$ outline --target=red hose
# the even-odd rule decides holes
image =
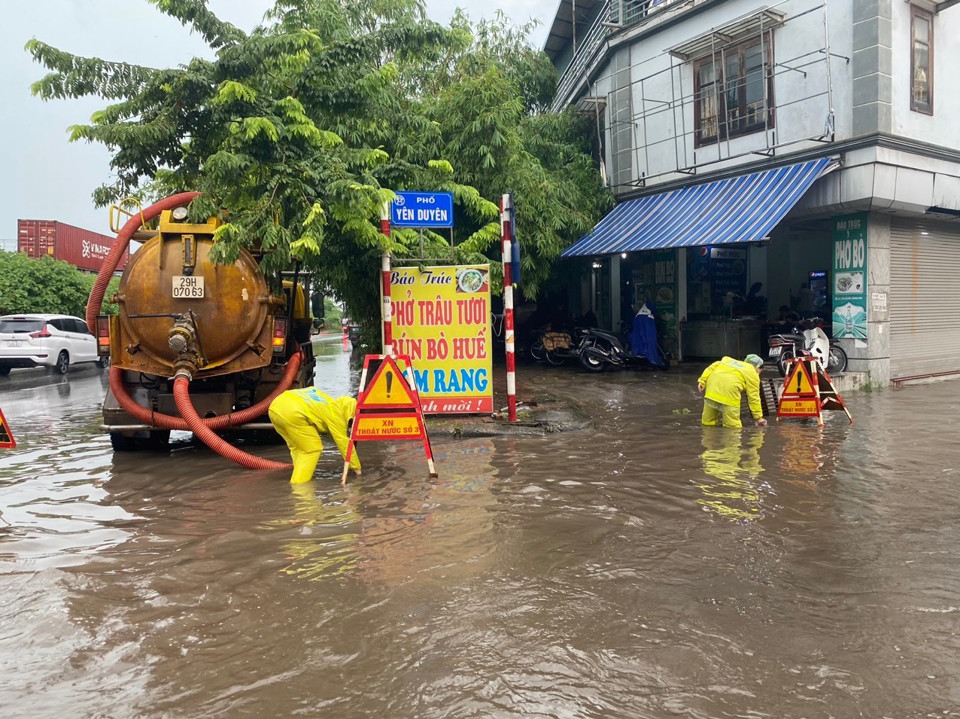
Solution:
[[[247,453],[231,445],[213,432],[205,423],[193,407],[188,393],[189,381],[186,376],[180,375],[175,378],[173,389],[174,399],[178,410],[193,433],[214,451],[248,469],[271,470],[288,469],[293,468],[291,464],[272,461],[257,457]]]
[[[292,385],[302,361],[302,353],[297,352],[289,359],[284,373],[276,387],[266,398],[246,409],[237,412],[200,420],[211,430],[244,424],[266,413],[271,402]],[[184,418],[159,413],[139,405],[128,393],[122,381],[122,370],[111,366],[109,376],[110,388],[118,402],[126,412],[139,421],[164,429],[193,431]]]
[[[122,256],[134,234],[141,228],[144,223],[158,216],[162,211],[186,205],[199,195],[199,192],[185,192],[168,197],[153,204],[130,218],[121,229],[101,267],[88,299],[85,316],[88,327],[92,330],[96,327],[96,319],[100,311],[105,292]]]

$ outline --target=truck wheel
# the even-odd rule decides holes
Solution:
[[[110,433],[111,446],[115,452],[130,452],[137,451],[139,448],[137,439],[134,437],[128,436],[118,432]]]
[[[147,438],[139,440],[140,444],[148,450],[153,451],[164,451],[168,449],[170,436],[170,430],[151,430]]]

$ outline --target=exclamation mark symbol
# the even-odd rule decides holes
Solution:
[[[388,400],[390,398],[393,380],[393,375],[392,371],[387,370],[385,374],[386,374],[387,396]]]

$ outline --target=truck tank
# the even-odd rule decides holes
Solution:
[[[276,390],[294,354],[300,364],[290,386],[298,387],[312,384],[315,364],[309,339],[309,310],[302,298],[310,292],[298,274],[293,281],[274,278],[277,291],[273,292],[255,257],[244,249],[232,264],[216,264],[211,258],[215,232],[221,223],[216,217],[203,224],[189,224],[185,206],[161,211],[157,229],[131,257],[123,273],[115,299],[120,314],[109,318],[109,348],[112,386],[103,404],[104,429],[109,431],[115,451],[164,447],[169,439],[169,422],[151,421],[152,413],[180,418],[174,397],[173,380],[178,373],[190,377],[190,396],[197,414],[204,419],[225,418],[255,405]],[[236,429],[272,431],[268,418],[262,415]],[[130,411],[130,399],[138,405]]]

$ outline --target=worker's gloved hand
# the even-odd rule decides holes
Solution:
[[[761,427],[763,427],[767,425],[767,420],[762,417],[756,420],[755,419],[756,425],[756,426]]]

